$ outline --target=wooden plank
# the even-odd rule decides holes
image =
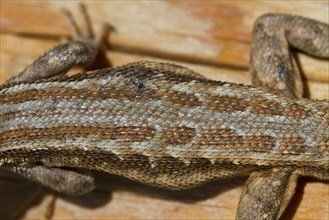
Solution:
[[[114,1],[102,2],[86,2],[91,15],[97,27],[104,22],[110,21],[118,30],[110,40],[113,49],[106,54],[114,66],[144,59],[172,62],[184,65],[213,79],[243,83],[250,83],[248,72],[248,60],[250,49],[251,28],[256,17],[266,12],[285,12],[298,14],[324,21],[328,21],[328,6],[326,1],[308,2],[250,1],[246,2],[234,1],[185,2],[181,1]],[[97,190],[89,195],[80,197],[62,196],[56,201],[54,219],[194,219],[234,219],[237,205],[245,179],[239,178],[214,182],[193,190],[180,192],[173,192],[147,186],[109,175],[97,174],[99,186]],[[67,24],[59,10],[64,6],[74,11],[77,16],[77,2],[37,1],[14,2],[2,1],[0,17],[1,32],[0,69],[0,83],[19,72],[45,51],[58,43],[62,37],[69,36]],[[303,179],[298,186],[297,192],[283,219],[329,219],[329,197],[329,186],[325,183]],[[319,99],[329,98],[329,72],[327,60],[320,60],[301,55],[300,59],[311,97]],[[28,209],[24,219],[42,219],[50,199],[47,195],[41,202]],[[17,196],[18,201],[22,200]]]

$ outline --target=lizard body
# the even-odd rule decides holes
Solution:
[[[62,75],[74,64],[90,64],[98,50],[98,44],[87,38],[80,41],[74,41],[54,48],[17,76],[9,80],[0,87],[0,137],[0,163],[6,168],[42,183],[58,191],[73,194],[83,194],[93,189],[93,179],[86,175],[62,169],[62,167],[93,169],[120,175],[146,183],[166,188],[179,189],[189,188],[215,179],[241,175],[251,174],[240,201],[237,218],[242,219],[276,219],[280,217],[293,194],[298,176],[311,176],[323,180],[329,180],[329,105],[327,100],[317,101],[296,98],[301,96],[300,76],[291,62],[278,64],[271,70],[263,71],[264,66],[259,59],[269,53],[269,57],[276,57],[264,46],[259,53],[253,52],[252,63],[253,84],[261,86],[267,90],[278,94],[283,93],[282,97],[250,86],[207,80],[190,70],[178,65],[143,61],[114,68],[107,68],[69,76]],[[273,15],[269,15],[260,19],[256,24],[254,33],[268,31],[264,26]],[[327,24],[320,24],[317,30],[329,31]],[[273,18],[287,19],[292,17],[279,15]],[[59,182],[63,176],[68,177],[67,181]],[[259,38],[253,46],[258,48]],[[57,58],[70,58],[59,62]],[[311,27],[318,24],[311,21]],[[321,51],[327,47],[321,45]]]

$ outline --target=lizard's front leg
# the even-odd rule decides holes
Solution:
[[[278,14],[268,14],[259,18],[254,25],[252,46],[251,63],[251,67],[252,81],[253,85],[261,87],[265,90],[294,99],[302,97],[303,89],[302,80],[295,61],[290,50],[290,45],[312,55],[322,57],[329,57],[329,25],[305,18],[297,16]],[[301,168],[287,167],[281,168],[279,166],[269,170],[253,172],[250,176],[242,193],[238,208],[237,219],[279,219],[294,194],[297,183],[298,176],[305,175],[321,179],[326,179],[323,173],[315,172],[310,172]]]
[[[6,83],[17,82],[32,82],[41,79],[61,76],[66,74],[68,70],[77,65],[86,67],[92,64],[95,60],[101,46],[104,35],[115,29],[108,24],[103,24],[101,32],[97,38],[94,35],[91,26],[89,17],[83,4],[81,4],[80,7],[84,20],[82,32],[79,29],[70,12],[66,10],[64,10],[66,17],[69,22],[73,40],[55,47],[46,52],[43,56],[40,57],[18,75],[6,81]]]

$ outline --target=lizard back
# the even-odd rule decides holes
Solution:
[[[111,69],[106,69],[29,83],[9,83],[0,87],[0,137],[0,163],[39,163],[52,166],[84,167],[114,173],[153,184],[163,184],[163,177],[167,187],[181,188],[219,177],[235,175],[270,166],[298,166],[329,171],[329,105],[327,101],[295,100],[279,97],[249,86],[204,79],[186,68],[171,64],[148,62],[139,62]],[[193,181],[178,181],[177,177],[185,178],[188,174]]]

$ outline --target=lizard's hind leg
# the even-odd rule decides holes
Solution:
[[[252,84],[257,87],[261,87],[265,90],[283,96],[294,98],[301,98],[303,94],[303,86],[301,78],[294,56],[292,55],[290,47],[296,48],[308,54],[319,57],[325,58],[329,58],[329,25],[310,19],[294,15],[278,14],[267,14],[257,19],[254,26],[252,44],[252,50],[250,62],[252,78]]]
[[[83,15],[84,26],[82,33],[80,31],[70,12],[64,9],[64,12],[69,21],[70,27],[72,33],[73,41],[68,42],[57,46],[49,50],[35,61],[18,75],[8,80],[6,83],[17,82],[32,82],[36,80],[61,76],[66,74],[69,69],[76,65],[85,66],[89,66],[94,62],[99,50],[104,34],[114,29],[109,25],[104,25],[102,32],[97,39],[94,38],[89,17],[86,10],[85,6],[81,4],[80,9]]]

